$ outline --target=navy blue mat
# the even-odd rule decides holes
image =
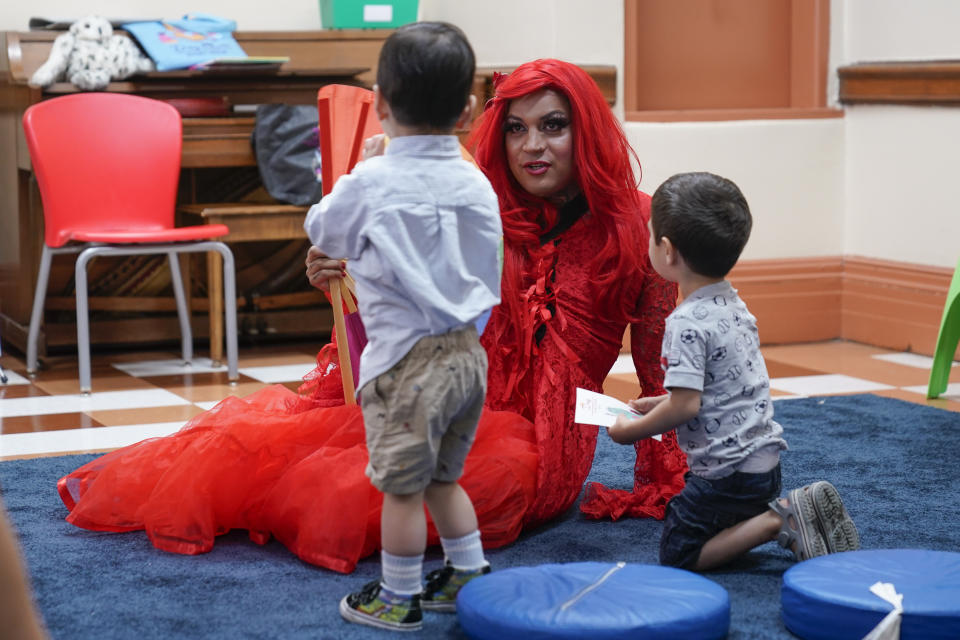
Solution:
[[[155,550],[143,533],[101,534],[78,529],[64,522],[66,512],[55,490],[56,480],[93,456],[66,456],[0,463],[0,483],[11,519],[21,538],[38,603],[54,639],[121,638],[155,639],[200,638],[207,640],[242,638],[386,638],[388,633],[342,622],[336,609],[340,596],[379,575],[378,558],[364,559],[353,574],[346,576],[304,564],[277,543],[257,547],[240,531],[219,538],[211,554],[184,557]],[[960,414],[869,395],[777,401],[775,414],[784,427],[790,448],[783,456],[784,489],[825,478],[837,486],[859,528],[864,548],[917,548],[952,550],[960,548],[957,502],[944,496],[960,496]],[[661,523],[653,520],[589,521],[574,508],[552,523],[524,534],[515,544],[487,554],[495,568],[579,561],[656,563]],[[792,556],[772,542],[757,549],[727,569],[703,574],[728,590],[731,602],[731,639],[793,639],[780,620],[780,576],[793,564]],[[590,479],[625,488],[632,485],[633,448],[615,445],[602,433]],[[454,615],[427,614],[422,638],[464,638]],[[441,564],[439,550],[428,552],[427,571]]]

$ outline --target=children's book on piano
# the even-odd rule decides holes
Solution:
[[[122,27],[133,36],[155,63],[158,71],[186,69],[221,59],[231,59],[235,66],[238,59],[249,58],[232,35],[237,26],[234,21],[203,14],[189,14],[180,20],[170,20],[126,23]]]

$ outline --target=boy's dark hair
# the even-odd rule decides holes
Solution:
[[[651,226],[654,239],[658,244],[662,237],[669,238],[691,270],[700,275],[722,279],[735,265],[750,235],[752,224],[752,217],[746,200],[737,185],[728,179],[706,172],[678,173],[665,181],[655,192],[651,206]]]
[[[416,22],[398,28],[383,44],[378,61],[377,83],[382,96],[388,103],[396,120],[402,125],[427,127],[431,129],[451,129],[468,103],[475,72],[475,57],[472,48],[463,32],[455,26],[441,22]]]

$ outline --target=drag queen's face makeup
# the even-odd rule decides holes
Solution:
[[[563,201],[575,194],[577,188],[573,179],[573,138],[569,102],[563,94],[551,89],[543,89],[511,101],[503,126],[506,154],[511,173],[523,189],[535,196]]]

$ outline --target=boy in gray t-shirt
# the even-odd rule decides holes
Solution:
[[[793,551],[798,560],[859,548],[859,535],[835,487],[824,480],[790,491],[785,498],[778,498],[781,488],[779,452],[787,447],[781,426],[774,420],[767,371],[760,349],[756,321],[725,277],[734,266],[750,235],[752,219],[746,200],[734,182],[709,173],[685,173],[672,176],[653,194],[648,255],[655,270],[666,279],[678,283],[683,300],[666,320],[661,359],[668,394],[629,402],[643,417],[633,419],[621,416],[608,431],[613,440],[623,445],[674,429],[689,466],[685,487],[668,505],[660,547],[660,563],[695,570],[709,570],[725,564],[756,546],[774,540]]]

